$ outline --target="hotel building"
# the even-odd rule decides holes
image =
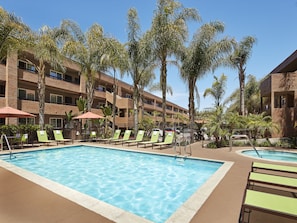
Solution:
[[[37,115],[35,120],[10,118],[8,124],[14,124],[30,122],[34,122],[38,125],[38,118],[39,106],[37,90],[38,75],[36,69],[27,61],[34,61],[34,64],[38,64],[34,57],[34,55],[28,52],[22,52],[22,53],[11,55],[4,61],[0,65],[0,107],[9,106]],[[45,117],[45,124],[50,124],[55,128],[63,129],[64,125],[65,113],[72,111],[72,113],[78,115],[79,111],[75,101],[81,96],[86,98],[86,80],[84,76],[80,74],[80,65],[66,58],[63,65],[67,70],[63,73],[55,70],[48,65],[46,66]],[[133,86],[120,80],[116,79],[117,93],[115,106],[117,111],[115,119],[115,127],[123,129],[131,129],[134,127],[133,108]],[[102,115],[101,105],[108,105],[113,106],[113,88],[114,78],[108,75],[101,73],[96,81],[95,86],[94,101],[92,107],[92,112]],[[143,111],[150,116],[155,123],[161,122],[162,106],[162,99],[148,92],[143,92]],[[171,102],[167,102],[166,107],[166,125],[181,124],[186,123],[188,110]],[[0,119],[0,124],[5,124],[5,119]]]
[[[262,80],[260,85],[261,97],[261,106],[262,110],[272,117],[273,122],[277,123],[280,128],[278,133],[274,133],[272,137],[296,137],[297,131],[297,50],[293,53],[274,69]]]

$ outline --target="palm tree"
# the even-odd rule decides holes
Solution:
[[[192,8],[185,8],[178,2],[174,0],[158,0],[157,8],[154,15],[151,28],[147,33],[152,41],[152,45],[153,53],[156,59],[160,66],[160,83],[162,87],[162,128],[164,132],[166,121],[166,101],[167,79],[167,64],[169,63],[168,58],[173,59],[174,56],[179,58],[184,47],[184,43],[187,37],[188,31],[186,23],[189,20],[200,20],[197,10]]]
[[[13,14],[6,12],[1,6],[0,9],[0,61],[2,61],[9,53],[22,48],[23,46],[24,48],[24,43],[26,40],[27,34],[29,33],[30,29],[26,25],[22,23],[21,19],[17,17]]]
[[[209,95],[213,97],[215,100],[215,105],[216,107],[221,106],[221,102],[223,97],[225,93],[226,85],[227,75],[226,77],[223,73],[220,78],[217,78],[215,75],[214,78],[215,80],[212,85],[212,88],[206,88],[203,96],[205,97]]]
[[[80,96],[76,101],[76,105],[77,105],[79,111],[83,113],[85,113],[87,109],[87,101],[84,97]]]
[[[247,127],[251,130],[252,136],[253,139],[256,140],[258,134],[262,136],[264,136],[266,131],[271,133],[275,131],[279,131],[279,125],[273,122],[271,116],[268,116],[264,113],[260,113],[262,114],[250,114],[247,116],[246,117],[246,123]]]
[[[189,117],[190,125],[194,126],[195,109],[194,96],[194,92],[196,88],[196,82],[210,71],[213,70],[219,66],[222,60],[231,49],[231,44],[232,40],[225,38],[217,40],[217,35],[224,32],[224,25],[220,22],[211,22],[200,27],[198,31],[194,36],[189,47],[185,51],[182,61],[181,74],[182,77],[188,85],[189,91]],[[193,141],[193,135],[192,138]]]
[[[245,88],[245,106],[248,113],[254,113],[252,114],[260,113],[261,109],[261,105],[260,86],[260,82],[256,80],[256,77],[252,75],[248,75],[248,79]]]
[[[245,103],[244,99],[245,87],[245,76],[246,64],[251,55],[251,51],[253,46],[256,41],[257,40],[253,37],[250,36],[244,37],[242,41],[238,42],[233,41],[233,52],[231,56],[227,59],[226,64],[226,65],[238,70],[239,83],[240,95],[240,109],[239,113],[242,115],[245,115]]]
[[[108,131],[109,117],[112,116],[113,112],[111,107],[107,106],[102,106],[101,108],[105,118],[105,128],[104,128],[105,130],[104,135],[106,136],[108,135]]]
[[[244,98],[245,104],[245,109],[249,115],[249,113],[255,114],[260,112],[261,108],[261,99],[260,94],[259,81],[257,81],[255,76],[251,75],[248,75],[247,81],[246,83],[244,96],[246,97]],[[231,103],[229,106],[228,111],[235,112],[239,111],[240,101],[240,91],[241,90],[237,89],[224,101],[227,103]]]
[[[81,67],[81,75],[86,77],[87,108],[87,111],[91,111],[93,100],[95,86],[95,81],[98,75],[102,71],[106,69],[102,63],[102,59],[108,51],[108,43],[107,45],[108,38],[104,34],[103,29],[99,24],[94,24],[90,27],[86,33],[83,33],[79,26],[73,22],[69,21],[63,21],[63,27],[68,30],[72,33],[72,38],[69,38],[65,43],[63,49],[63,53],[67,56],[79,63]]]
[[[228,133],[226,126],[225,119],[225,115],[222,106],[217,106],[214,110],[214,111],[209,114],[207,118],[206,122],[207,123],[202,126],[207,128],[209,132],[209,134],[215,138],[215,143],[217,148],[221,147],[222,140],[224,139],[224,135],[225,137]]]
[[[128,70],[127,62],[128,58],[127,52],[122,44],[116,40],[112,38],[109,38],[107,42],[107,49],[104,56],[102,57],[100,62],[102,63],[103,67],[107,70],[111,69],[113,76],[114,81],[113,86],[113,110],[112,108],[113,120],[112,127],[113,133],[115,132],[115,128],[116,108],[116,97],[117,93],[116,76],[116,71],[119,70],[122,78],[124,73],[124,72]]]
[[[141,93],[145,87],[149,84],[154,77],[155,77],[153,71],[155,67],[153,60],[151,49],[148,44],[146,37],[141,35],[140,31],[141,32],[136,9],[132,8],[128,11],[128,40],[127,44],[128,58],[129,56],[128,63],[128,75],[132,76],[133,82],[133,101],[134,127],[134,131],[138,133],[139,113],[138,115],[140,101],[141,99]]]
[[[38,64],[34,64],[34,61],[26,60],[30,63],[35,66],[38,73],[38,77],[37,88],[39,103],[39,123],[40,129],[44,129],[44,120],[45,98],[45,90],[46,86],[45,79],[46,74],[45,71],[46,65],[49,64],[55,69],[60,69],[58,70],[64,71],[63,62],[64,58],[62,55],[59,47],[66,36],[65,30],[62,29],[62,27],[56,28],[52,28],[52,29],[47,26],[43,26],[38,32],[32,32],[30,39],[28,42],[29,49],[33,52],[35,58]]]

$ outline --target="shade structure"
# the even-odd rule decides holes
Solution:
[[[7,106],[5,107],[0,108],[0,118],[16,117],[17,118],[31,118],[36,116],[34,115],[20,110]]]
[[[78,116],[74,117],[74,119],[101,119],[105,117],[102,116],[91,112],[87,112]]]

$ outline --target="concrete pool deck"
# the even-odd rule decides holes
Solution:
[[[0,222],[12,223],[17,222],[28,222],[32,223],[47,222],[67,223],[86,222],[90,223],[95,222],[114,222],[88,209],[58,195],[1,167],[0,168]],[[224,177],[215,188],[199,210],[194,215],[190,222],[215,223],[227,223],[238,222],[241,205],[248,174],[251,168],[251,163],[256,159],[239,155],[234,146],[231,152],[229,148],[213,149],[208,149],[202,148],[200,141],[192,145],[192,157],[195,157],[233,162],[232,166]],[[258,212],[254,212],[251,216],[251,223],[269,222],[274,223],[280,222],[285,223],[297,222],[297,220],[292,220]],[[156,149],[152,150],[151,147],[143,148],[136,148],[136,146],[124,147],[130,150],[137,150],[170,154],[175,154],[174,148],[168,148],[160,150]],[[117,146],[106,144],[102,144],[108,146],[123,148],[121,145]],[[97,143],[82,143],[93,145],[102,145]],[[184,222],[180,219],[172,222]]]

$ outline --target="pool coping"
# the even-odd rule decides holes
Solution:
[[[0,166],[52,192],[94,212],[116,222],[147,223],[152,222],[139,216],[109,204],[60,184],[35,174],[4,161],[0,159]],[[190,222],[191,220],[201,207],[229,170],[232,166],[234,162],[218,160],[193,157],[187,157],[187,159],[205,160],[223,163],[221,167],[198,189],[196,191],[186,202],[165,221],[166,223],[173,222]],[[132,152],[146,153],[148,154],[177,157],[176,155],[166,154],[155,152],[132,150],[122,148],[110,147],[107,145],[102,146],[86,145],[89,146],[120,150]],[[39,150],[54,149],[67,147],[69,146],[57,146],[49,148],[29,149],[25,151],[19,151],[19,153]],[[82,147],[85,144],[81,144]]]

